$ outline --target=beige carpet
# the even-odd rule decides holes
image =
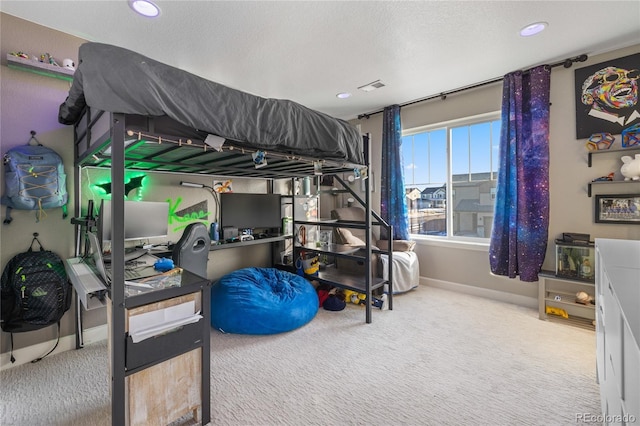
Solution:
[[[600,413],[598,388],[595,379],[595,332],[567,325],[538,320],[535,310],[430,287],[422,287],[396,298],[394,311],[373,311],[373,324],[365,324],[363,308],[352,305],[340,312],[320,311],[312,322],[293,332],[270,336],[247,336],[211,332],[211,425],[224,425],[572,425],[579,424],[578,416]],[[110,425],[106,343],[100,343],[0,373],[0,425]]]

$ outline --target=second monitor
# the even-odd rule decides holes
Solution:
[[[238,229],[267,230],[280,229],[282,224],[280,194],[274,194],[232,193],[222,193],[220,198],[221,210],[220,218],[222,227],[233,227]]]

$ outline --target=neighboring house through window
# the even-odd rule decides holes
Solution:
[[[405,167],[404,175],[411,234],[463,238],[490,238],[496,190],[500,133],[500,112],[470,118],[403,131],[402,146],[403,163]]]

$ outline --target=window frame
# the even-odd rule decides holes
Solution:
[[[453,205],[453,191],[452,156],[451,148],[452,140],[452,129],[454,128],[501,120],[501,110],[466,117],[425,125],[403,130],[401,134],[402,138],[428,132],[444,129],[446,130],[446,160],[447,164],[446,201],[446,236],[439,236],[420,234],[410,234],[411,238],[417,241],[442,242],[447,244],[452,243],[468,244],[474,246],[488,246],[491,238],[460,236],[453,235],[453,210],[448,207]],[[494,172],[490,170],[490,176],[497,181],[498,171]],[[497,135],[498,141],[501,135]],[[492,197],[494,202],[496,197]]]

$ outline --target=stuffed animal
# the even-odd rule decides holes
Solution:
[[[358,305],[364,305],[366,299],[366,295],[361,293],[360,293],[350,290],[345,289],[343,292],[345,296],[345,301],[348,302]]]

